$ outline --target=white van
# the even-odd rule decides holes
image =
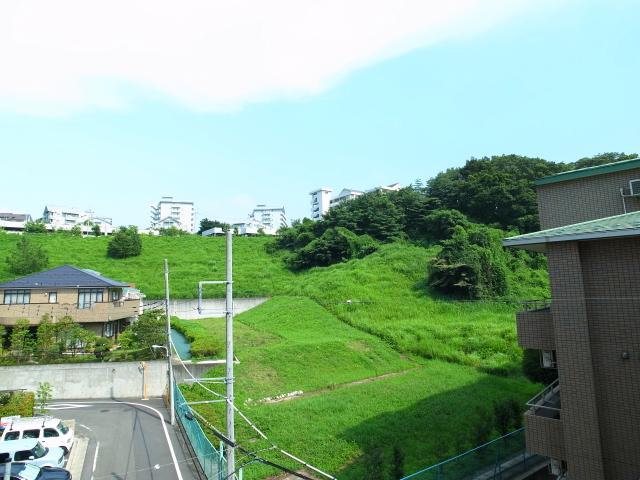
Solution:
[[[17,462],[23,462],[32,464],[41,467],[64,467],[64,451],[59,447],[49,448],[45,447],[36,439],[27,439],[25,440],[20,440],[0,442],[0,463]]]
[[[49,416],[43,416],[39,417],[6,417],[2,419],[0,427],[0,442],[28,439],[37,439],[47,448],[61,447],[67,453],[70,451],[74,437],[73,429],[67,427],[57,418]]]

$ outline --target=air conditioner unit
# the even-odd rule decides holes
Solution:
[[[551,350],[541,350],[541,366],[544,368],[556,368],[556,363],[555,352]]]
[[[630,194],[633,196],[640,196],[640,179],[636,179],[634,180],[630,180],[629,183]]]

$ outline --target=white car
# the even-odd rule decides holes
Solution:
[[[72,446],[74,438],[74,434],[73,429],[69,428],[62,423],[60,419],[48,416],[34,417],[4,417],[0,423],[0,442],[28,439],[38,439],[45,447],[50,448],[61,447],[65,452],[65,454],[69,452]]]
[[[35,465],[41,467],[64,467],[64,453],[63,449],[58,447],[50,448],[45,447],[36,439],[27,439],[25,440],[19,440],[0,442],[0,463],[17,462],[23,462]]]

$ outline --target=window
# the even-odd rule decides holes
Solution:
[[[69,429],[61,422],[60,422],[57,427],[59,431],[60,431],[64,434],[68,433]]]
[[[11,460],[10,454],[8,453],[0,453],[0,463],[9,463]]]
[[[4,290],[4,305],[11,304],[26,304],[30,303],[30,290]]]
[[[10,431],[12,432],[7,432],[4,439],[6,441],[19,439],[20,432],[18,431]]]
[[[53,291],[55,292],[49,292],[48,297],[48,303],[57,303],[57,292]]]
[[[32,450],[26,450],[22,451],[19,451],[15,453],[14,458],[15,461],[25,461],[30,459],[33,455],[31,451]]]
[[[103,289],[92,289],[86,288],[84,289],[78,289],[78,308],[81,309],[89,308],[95,303],[103,303]]]
[[[109,322],[104,324],[104,336],[107,337],[111,337],[114,335],[113,328],[113,324]]]
[[[55,429],[51,428],[45,428],[44,431],[44,437],[47,438],[57,437],[60,435],[59,434]]]
[[[110,300],[112,301],[116,301],[120,299],[121,297],[121,291],[117,289],[113,289],[111,290],[110,291]]]
[[[40,430],[38,429],[32,429],[30,430],[24,430],[22,438],[25,439],[35,439],[39,438],[40,434]]]

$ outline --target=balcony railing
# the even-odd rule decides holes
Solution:
[[[561,408],[560,389],[559,378],[540,392],[526,403],[531,414],[543,416],[556,419],[560,418]]]
[[[535,300],[528,300],[521,302],[522,307],[522,311],[528,312],[550,308],[551,304],[551,299],[537,299]]]

